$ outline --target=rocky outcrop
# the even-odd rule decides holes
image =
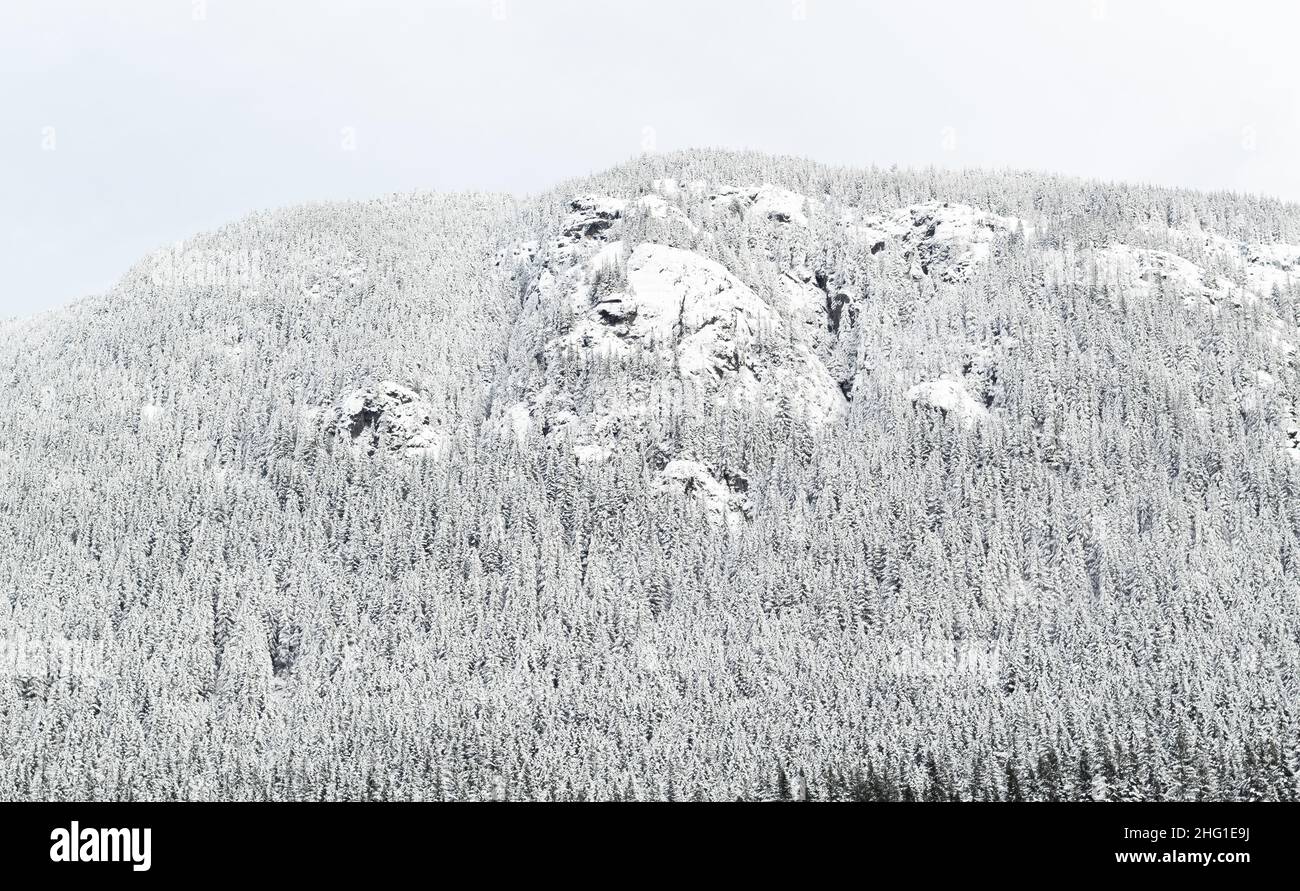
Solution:
[[[1122,285],[1129,293],[1151,296],[1162,291],[1181,300],[1186,307],[1201,306],[1215,313],[1225,304],[1241,304],[1241,290],[1224,278],[1206,273],[1201,267],[1182,257],[1167,251],[1135,247],[1119,242],[1096,253],[1098,268],[1105,282]]]
[[[658,381],[684,387],[696,396],[717,400],[742,399],[775,413],[784,400],[809,426],[818,426],[841,413],[846,405],[837,385],[808,346],[788,332],[779,314],[720,264],[690,251],[654,244],[642,244],[626,260],[626,284],[583,303],[581,294],[574,302],[580,314],[569,332],[548,344],[547,354],[557,361],[561,354],[575,354],[591,360],[641,358],[655,363]],[[553,392],[542,402],[564,404]],[[609,262],[598,255],[593,263]]]
[[[754,507],[745,493],[749,485],[744,477],[732,474],[721,481],[700,462],[688,459],[674,459],[666,464],[653,478],[652,487],[659,493],[690,497],[696,500],[713,520],[735,524],[752,517]]]
[[[758,187],[723,187],[714,192],[709,199],[714,212],[732,213],[744,216],[751,215],[774,222],[807,227],[809,223],[807,213],[808,198],[790,190],[770,184],[764,184]]]
[[[951,416],[963,425],[973,426],[988,416],[987,408],[971,395],[961,381],[949,379],[939,379],[918,384],[908,390],[907,397],[914,406],[938,412],[946,416]]]
[[[604,238],[605,234],[623,214],[627,206],[626,200],[605,195],[588,194],[574,198],[569,204],[569,213],[564,222],[562,232],[568,239],[575,240]]]
[[[539,258],[526,305],[534,307],[564,307],[568,318],[535,355],[537,364],[502,423],[522,442],[532,435],[563,438],[580,464],[602,463],[629,443],[640,442],[669,411],[698,416],[692,405],[738,405],[816,429],[845,413],[846,397],[818,356],[809,337],[784,314],[718,262],[692,250],[650,242],[627,246],[619,237],[629,214],[644,213],[651,219],[680,223],[684,237],[699,232],[678,203],[684,192],[671,183],[659,183],[658,192],[631,201],[586,195],[574,200],[565,230],[573,240],[557,244]],[[680,448],[668,445],[649,479],[657,490],[704,498],[712,515],[744,520],[752,509],[747,498]],[[763,188],[744,195],[751,208],[790,208],[789,222],[798,224],[792,194]],[[574,369],[600,370],[600,383],[621,380],[616,388],[590,387]]]
[[[1173,295],[1214,312],[1289,281],[1300,255],[1292,246],[1235,243],[1206,232],[1152,231],[1139,246],[1119,243],[1066,253],[1024,220],[959,202],[932,201],[869,214],[826,198],[818,201],[777,185],[730,186],[662,177],[626,196],[592,192],[574,197],[567,206],[560,237],[539,250],[536,242],[522,242],[500,255],[501,266],[527,267],[525,304],[542,336],[529,349],[534,364],[519,377],[502,423],[524,441],[530,436],[564,439],[578,463],[600,464],[653,434],[664,417],[696,418],[721,406],[740,405],[817,429],[842,417],[853,395],[899,389],[915,410],[943,415],[966,429],[1003,418],[1005,352],[1016,339],[989,332],[939,337],[880,366],[856,347],[872,293],[861,271],[833,268],[810,241],[815,216],[831,208],[842,227],[880,266],[871,275],[960,287],[1001,256],[1028,246],[1046,276],[1076,282],[1091,273],[1135,296]],[[728,501],[737,494],[688,448],[669,448],[648,477],[658,489],[705,498],[729,516],[748,516]],[[726,241],[712,241],[742,218],[754,251],[746,267],[728,268],[717,260],[735,250],[733,228]],[[1270,323],[1261,332],[1283,352],[1295,349],[1290,327]]]
[[[914,279],[931,276],[949,284],[967,280],[976,266],[990,259],[999,240],[1007,237],[1024,225],[1017,218],[984,211],[965,204],[941,202],[907,206],[887,214],[867,217],[856,227],[859,235],[868,245],[874,255],[891,248],[901,255]]]
[[[361,388],[348,393],[334,408],[330,415],[326,433],[331,445],[342,444],[359,456],[392,454],[410,457],[439,457],[446,447],[446,436],[435,419],[431,406],[419,393],[398,383],[386,381],[373,388]]]

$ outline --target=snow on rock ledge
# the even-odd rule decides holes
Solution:
[[[328,441],[347,444],[358,456],[372,456],[378,453],[400,454],[409,457],[439,457],[446,447],[446,436],[434,421],[432,408],[426,400],[413,389],[387,380],[374,388],[363,388],[352,391],[334,408],[327,430]]]

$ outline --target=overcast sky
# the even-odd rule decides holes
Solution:
[[[2,0],[0,21],[0,315],[25,314],[108,288],[134,261],[163,245],[259,209],[319,199],[359,198],[408,189],[537,191],[560,179],[613,165],[643,151],[702,146],[749,148],[837,163],[1020,167],[1106,178],[1268,193],[1300,201],[1300,13],[1295,4],[1180,0],[929,0],[925,3],[803,0],[509,0]]]

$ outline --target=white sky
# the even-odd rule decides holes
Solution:
[[[638,154],[651,127],[656,150],[716,145],[795,154],[833,163],[1021,167],[1105,178],[1267,193],[1300,201],[1300,5],[1239,0],[929,0],[919,3],[830,0],[162,0],[1,0],[0,25],[0,316],[28,313],[108,288],[133,262],[158,247],[256,210],[317,199],[360,198],[409,189],[538,191],[562,178],[605,168]],[[344,127],[355,133],[355,151],[344,150]]]

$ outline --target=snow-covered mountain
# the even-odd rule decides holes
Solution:
[[[0,640],[7,669],[0,681],[0,794],[10,798],[592,797],[1296,798],[1300,746],[1300,209],[1268,200],[1010,174],[851,170],[750,154],[694,152],[649,156],[534,198],[416,195],[259,214],[142,260],[111,293],[0,328]]]

